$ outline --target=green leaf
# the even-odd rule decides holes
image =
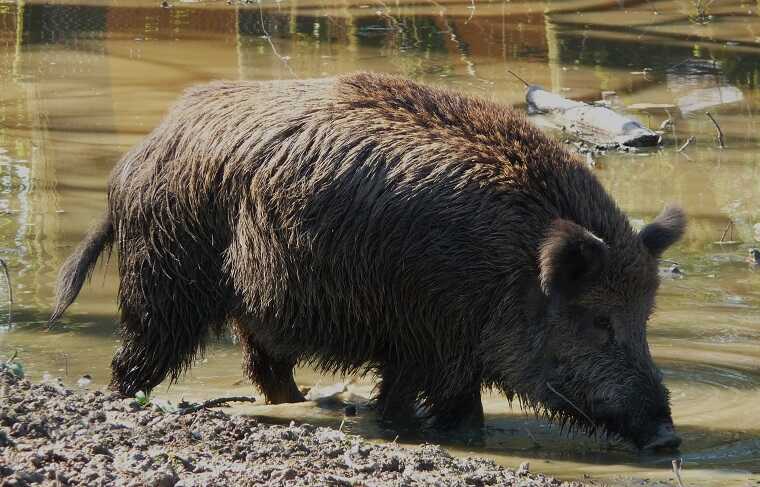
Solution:
[[[150,400],[149,396],[142,391],[138,391],[135,395],[135,400],[143,407],[145,407],[150,404],[151,400]]]

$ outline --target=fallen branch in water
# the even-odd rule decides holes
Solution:
[[[221,406],[231,402],[255,402],[256,398],[249,396],[234,396],[230,397],[225,397],[208,400],[202,403],[180,409],[178,412],[179,415],[183,415],[199,411],[199,410],[204,409]]]
[[[8,304],[8,325],[12,324],[12,309],[13,301],[12,286],[8,269],[6,262],[2,259],[0,259],[0,265],[2,266],[8,288],[8,295],[9,299]]]
[[[672,459],[672,468],[677,481],[679,487],[685,487],[680,474],[682,469],[683,461],[682,459]]]
[[[541,114],[548,124],[593,146],[621,148],[658,146],[662,139],[660,135],[645,127],[637,120],[619,113],[605,106],[590,104],[565,98],[558,94],[550,92],[537,85],[532,85],[513,72],[508,70],[509,73],[524,84],[526,88],[525,98],[529,114]]]
[[[678,149],[677,150],[678,153],[682,152],[692,143],[696,140],[695,136],[690,136],[680,148]]]
[[[719,147],[722,149],[725,149],[724,136],[720,126],[710,112],[705,112],[705,115],[711,120],[715,127],[717,132],[718,136]]]

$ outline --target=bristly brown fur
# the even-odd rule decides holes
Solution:
[[[468,412],[478,415],[480,387],[491,385],[533,404],[541,403],[541,344],[551,333],[532,321],[548,303],[539,285],[538,250],[551,222],[563,218],[603,239],[625,290],[657,279],[653,261],[624,216],[585,165],[529,123],[523,115],[497,104],[389,76],[361,73],[333,79],[267,82],[217,82],[189,90],[160,125],[115,167],[109,189],[108,229],[119,254],[122,347],[113,360],[113,386],[126,395],[153,388],[167,376],[176,379],[202,350],[207,336],[233,322],[245,350],[248,373],[273,402],[301,399],[291,377],[294,363],[309,363],[329,372],[377,372],[381,377],[378,405],[388,416],[420,403],[439,424],[454,424]],[[77,251],[61,272],[64,291],[54,316],[58,318],[82,285],[79,278],[107,239],[99,235],[85,252]],[[553,414],[578,420],[561,406]]]

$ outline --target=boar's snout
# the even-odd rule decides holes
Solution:
[[[682,440],[676,433],[672,421],[666,420],[656,425],[654,429],[654,433],[651,437],[642,439],[637,446],[643,450],[672,449],[677,449],[680,445]]]

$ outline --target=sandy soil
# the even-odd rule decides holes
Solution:
[[[489,460],[473,458],[463,459],[453,457],[438,445],[405,448],[391,443],[378,445],[333,429],[293,423],[288,426],[262,424],[254,419],[229,415],[219,410],[204,409],[186,414],[165,411],[156,405],[144,406],[134,399],[124,399],[103,391],[74,391],[55,381],[33,383],[16,375],[6,366],[0,366],[0,486],[50,485],[125,486],[234,486],[256,485],[279,486],[322,485],[347,486],[470,486],[493,485],[518,486],[580,486],[530,472],[525,464],[516,471],[501,467]]]

